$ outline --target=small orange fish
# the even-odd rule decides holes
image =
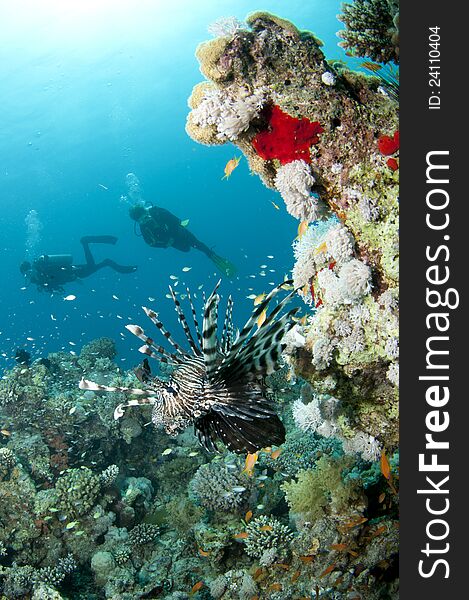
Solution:
[[[229,160],[225,166],[224,171],[224,175],[221,180],[228,179],[232,173],[237,167],[238,166],[241,159],[241,155],[240,157],[235,157]]]
[[[383,525],[373,532],[371,535],[372,538],[377,536],[386,531],[387,527],[384,525]]]
[[[314,556],[299,556],[299,559],[304,563],[309,563],[313,562],[314,558]]]
[[[273,591],[282,591],[283,588],[281,584],[279,583],[274,583],[270,585],[269,589]]]
[[[314,253],[315,255],[326,252],[327,250],[327,246],[326,242],[322,242],[315,250]]]
[[[283,449],[279,448],[278,449],[273,452],[272,452],[271,456],[272,460],[276,460],[280,455]]]
[[[345,524],[344,527],[348,528],[352,528],[362,524],[368,520],[367,518],[363,517],[358,517],[358,518],[351,521]]]
[[[209,551],[205,551],[201,548],[199,548],[198,551],[201,556],[206,557],[210,556],[210,552]]]
[[[348,549],[347,551],[351,556],[356,557],[358,556],[358,553],[352,550]]]
[[[192,595],[196,593],[204,586],[204,582],[202,581],[198,581],[191,589],[191,590],[190,594]]]
[[[256,595],[252,597],[251,600],[259,600],[259,596],[257,595]]]
[[[263,575],[264,571],[265,570],[261,567],[257,568],[253,576],[253,579],[256,580],[261,576]]]
[[[321,574],[319,577],[321,577],[321,578],[327,575],[333,571],[336,565],[337,564],[333,563],[327,567]]]
[[[241,532],[239,533],[234,535],[233,537],[236,539],[244,539],[248,538],[248,533],[246,532]]]
[[[251,477],[253,475],[254,467],[258,459],[258,452],[254,453],[248,453],[245,460],[245,467],[241,473],[242,474],[246,473],[247,475]]]
[[[379,497],[378,496],[378,501],[380,505],[384,500],[385,498],[385,493],[381,493]]]
[[[391,470],[390,465],[384,451],[381,454],[380,464],[381,472],[386,479],[390,481],[391,475]]]
[[[339,551],[345,550],[347,547],[347,545],[342,543],[340,544],[331,544],[330,547],[331,549]]]
[[[245,522],[248,523],[251,519],[253,515],[253,512],[250,510],[246,512],[245,518]]]
[[[269,525],[265,525],[259,528],[260,531],[272,531],[273,529],[273,527]]]
[[[301,573],[301,571],[300,570],[296,570],[291,579],[292,584],[293,583],[297,581]]]
[[[309,224],[308,221],[303,221],[299,224],[298,228],[298,232],[297,239],[299,239],[305,234],[308,229]]]
[[[283,563],[274,563],[273,567],[274,566],[278,567],[286,571],[287,570],[289,570],[290,566],[289,564]]]

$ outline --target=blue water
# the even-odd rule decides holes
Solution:
[[[174,325],[174,309],[165,295],[173,274],[196,291],[201,283],[209,291],[219,277],[208,258],[193,250],[189,253],[150,248],[136,234],[120,196],[126,194],[125,176],[130,172],[137,174],[144,199],[166,208],[182,219],[190,219],[189,229],[202,241],[236,264],[240,272],[236,281],[223,281],[222,294],[232,293],[236,300],[235,319],[240,325],[253,307],[246,295],[267,291],[290,271],[293,263],[291,244],[299,224],[285,212],[280,195],[264,187],[258,177],[251,177],[245,159],[227,182],[221,180],[226,161],[240,154],[233,145],[206,147],[193,142],[184,131],[188,101],[193,85],[202,80],[194,53],[197,44],[211,37],[206,27],[221,16],[233,15],[243,20],[248,13],[262,8],[293,21],[301,29],[310,29],[323,40],[326,57],[347,60],[338,43],[340,0],[268,0],[258,4],[249,0],[178,0],[163,2],[159,0],[20,0],[0,3],[0,71],[1,101],[0,156],[1,231],[0,246],[0,369],[11,365],[16,348],[25,347],[35,358],[60,349],[77,353],[86,341],[106,335],[117,340],[120,360],[129,367],[139,361],[135,340],[130,334],[120,335],[128,321],[146,325],[140,306],[155,305],[163,320]],[[52,297],[38,292],[34,286],[27,286],[17,267],[26,257],[27,228],[24,220],[31,209],[36,211],[42,227],[37,253],[72,253],[76,264],[82,262],[81,235],[108,234],[118,236],[118,245],[94,247],[97,260],[109,257],[126,264],[139,265],[134,275],[120,275],[106,268],[87,279],[67,285],[66,292]],[[259,276],[263,264],[268,264],[266,277]],[[67,293],[77,296],[75,301],[62,300]]]

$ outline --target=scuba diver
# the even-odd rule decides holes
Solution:
[[[96,264],[89,247],[91,243],[116,244],[117,238],[113,236],[87,236],[80,239],[84,252],[86,264],[74,265],[72,256],[68,254],[54,255],[41,255],[32,262],[24,261],[20,266],[21,273],[32,283],[36,285],[39,291],[63,292],[63,285],[89,276],[106,266],[120,273],[126,274],[135,272],[138,267],[121,265],[108,258]]]
[[[146,207],[142,204],[137,204],[129,208],[129,217],[139,225],[141,234],[146,243],[152,247],[163,248],[172,247],[183,252],[187,252],[194,248],[204,253],[216,266],[223,274],[230,278],[234,276],[236,272],[236,268],[231,262],[216,254],[213,250],[203,243],[198,240],[183,224],[180,219],[167,210],[163,208],[155,206]]]

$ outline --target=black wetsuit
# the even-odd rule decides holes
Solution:
[[[145,214],[138,220],[142,236],[147,244],[153,247],[165,248],[172,247],[183,252],[188,252],[191,248],[195,248],[203,252],[210,258],[215,254],[210,248],[201,242],[185,227],[181,225],[180,219],[164,208],[154,206],[146,210]]]
[[[63,291],[63,285],[74,281],[88,277],[97,271],[105,267],[109,267],[120,273],[130,273],[135,272],[137,267],[121,265],[110,259],[106,259],[96,264],[88,244],[95,243],[116,244],[117,238],[113,236],[85,236],[80,241],[83,247],[86,264],[73,265],[71,255],[60,255],[56,256],[44,255],[39,257],[33,262],[31,270],[28,275],[31,282],[37,285],[38,289],[50,291]]]

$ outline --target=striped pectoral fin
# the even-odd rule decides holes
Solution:
[[[182,327],[185,334],[187,340],[193,352],[196,356],[200,356],[202,353],[198,347],[193,337],[184,314],[181,307],[180,303],[175,294],[171,286],[169,286],[170,293],[172,297],[178,317],[178,319]]]
[[[143,346],[138,350],[156,359],[169,364],[176,364],[181,363],[181,358],[174,354],[168,352],[161,346],[155,344],[153,338],[146,335],[144,331],[140,326],[130,324],[125,326],[127,330],[145,343],[145,346]],[[148,348],[152,350],[143,352],[142,348]]]
[[[147,316],[154,324],[161,333],[180,355],[186,357],[190,356],[184,349],[175,342],[168,330],[166,330],[162,322],[157,318],[158,316],[156,312],[146,307],[142,307],[144,311]]]
[[[227,364],[236,359],[243,349],[244,344],[251,334],[256,326],[258,318],[267,308],[272,299],[282,288],[287,282],[283,282],[275,287],[254,309],[250,317],[245,324],[232,346],[229,353],[224,359],[218,370],[219,371]],[[291,298],[292,296],[292,292],[285,297],[266,319],[263,325],[259,330],[260,331],[270,323],[272,319]]]
[[[117,392],[122,393],[136,395],[148,395],[153,393],[151,392],[136,388],[132,388],[115,386],[109,386],[101,384],[96,383],[82,378],[79,384],[79,389],[93,391]]]
[[[221,281],[219,281],[214,290],[206,302],[204,308],[202,336],[202,346],[205,368],[208,378],[212,375],[216,368],[217,364],[217,329],[218,307],[219,297],[216,291]]]
[[[187,296],[191,309],[194,325],[195,330],[198,341],[200,348],[202,348],[202,337],[200,331],[199,322],[198,324],[197,316],[192,299],[192,297],[188,288],[186,288]]]
[[[118,420],[124,415],[125,411],[124,409],[128,407],[148,405],[154,404],[154,399],[147,397],[143,398],[130,400],[125,404],[122,403],[117,406],[114,411],[114,420]]]
[[[256,336],[251,337],[238,355],[232,360],[225,362],[216,374],[228,384],[241,380],[245,377],[252,375],[261,376],[268,375],[276,371],[280,366],[280,359],[283,348],[282,341],[285,334],[293,324],[291,318],[297,312],[298,308],[294,308],[283,316],[277,321],[272,322],[270,327],[265,328],[263,332]]]
[[[233,327],[232,320],[232,315],[233,301],[231,295],[228,298],[225,316],[221,338],[220,344],[222,353],[227,354],[231,348],[232,340]]]

